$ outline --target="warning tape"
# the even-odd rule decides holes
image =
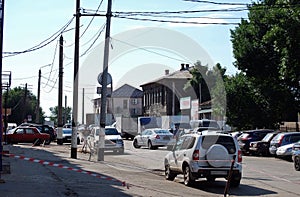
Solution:
[[[76,168],[71,167],[60,164],[55,163],[42,160],[31,158],[26,157],[24,156],[20,156],[3,152],[3,156],[16,158],[19,159],[32,162],[37,163],[44,165],[46,165],[56,167],[73,171],[84,174],[87,174],[97,178],[103,179],[104,180],[116,182],[121,184],[121,186],[127,186],[128,190],[129,189],[129,185],[124,182],[126,181],[121,181],[117,179],[110,177],[104,176],[97,173],[92,172],[83,170]]]

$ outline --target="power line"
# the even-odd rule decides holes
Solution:
[[[87,53],[93,46],[101,35],[104,30],[105,30],[106,24],[107,23],[103,24],[101,28],[99,29],[97,37],[96,37],[92,43],[80,56],[81,57],[87,54]]]
[[[236,22],[204,22],[188,21],[182,21],[166,20],[153,19],[147,18],[138,18],[122,16],[114,16],[117,18],[127,19],[141,21],[147,21],[156,22],[169,23],[186,24],[203,25],[237,25],[240,23]]]
[[[141,50],[151,53],[164,57],[168,57],[167,58],[182,62],[186,62],[188,60],[184,60],[176,58],[166,55],[162,54],[158,52],[153,51],[145,48],[142,48],[139,46],[134,45],[127,42],[116,39],[111,37],[112,40],[116,40],[117,41],[135,48]],[[191,64],[193,63],[191,62],[190,62]]]
[[[3,54],[9,54],[7,55],[2,57],[4,58],[26,53],[35,51],[44,47],[48,45],[57,39],[67,28],[72,22],[74,18],[74,16],[72,19],[68,21],[66,25],[65,25],[58,31],[52,35],[48,38],[37,45],[25,50],[16,52],[3,52]]]
[[[233,3],[221,2],[223,3],[211,1],[196,0],[184,0],[182,1],[191,2],[204,3],[208,4],[223,5],[243,5],[247,6],[252,4],[242,3]]]

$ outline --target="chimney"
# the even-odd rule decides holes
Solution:
[[[181,65],[181,67],[180,71],[185,70],[185,67],[184,69],[185,65],[183,62]]]
[[[165,71],[165,75],[169,75],[169,69],[166,69]]]
[[[186,64],[186,70],[189,70],[189,64]]]

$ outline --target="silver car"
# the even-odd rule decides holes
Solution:
[[[178,174],[183,174],[185,185],[191,185],[195,183],[196,179],[205,178],[210,182],[215,181],[216,178],[223,178],[227,179],[231,171],[232,173],[230,184],[233,187],[239,187],[242,176],[242,154],[237,141],[234,137],[229,134],[223,133],[219,131],[205,131],[195,134],[187,134],[180,137],[172,151],[167,154],[164,161],[165,169],[165,178],[168,180],[174,180]]]
[[[134,140],[133,141],[133,145],[135,148],[139,148],[142,146],[148,147],[150,149],[155,149],[159,147],[166,146],[169,144],[171,139],[172,139],[173,135],[170,131],[166,129],[157,128],[153,128],[151,129],[147,129],[143,131],[142,132],[140,135],[135,136]]]

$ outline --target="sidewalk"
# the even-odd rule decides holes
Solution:
[[[75,160],[67,157],[63,151],[57,154],[52,152],[46,151],[47,147],[29,147],[31,146],[22,147],[18,145],[4,145],[4,150],[8,150],[11,155],[8,157],[3,155],[3,163],[10,163],[10,174],[1,174],[1,179],[5,181],[5,183],[0,183],[0,197],[22,197],[43,196],[47,197],[52,196],[63,197],[67,196],[76,197],[81,196],[85,197],[102,196],[133,196],[128,192],[132,192],[122,185],[122,181],[117,180],[113,177],[100,173],[87,171],[85,169],[92,165],[103,165],[100,169],[105,169],[104,172],[110,171],[102,164],[88,161],[89,154],[85,154],[86,158]]]

